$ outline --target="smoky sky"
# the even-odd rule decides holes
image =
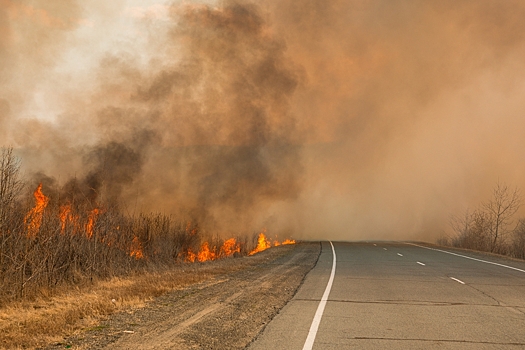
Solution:
[[[309,239],[434,239],[446,231],[449,217],[484,201],[497,181],[523,187],[524,83],[525,4],[520,1],[272,1],[171,2],[154,7],[165,9],[165,16],[148,15],[133,22],[142,46],[117,41],[88,68],[63,72],[72,47],[82,47],[79,30],[86,31],[87,13],[102,13],[105,20],[125,14],[125,0],[109,6],[97,1],[65,1],[56,6],[44,1],[0,1],[0,137],[3,145],[12,145],[21,157],[28,178],[42,174],[64,185],[72,180],[97,187],[97,201],[117,202],[130,211],[159,211],[201,221],[210,232],[251,232],[267,226],[269,232]],[[38,105],[56,105],[51,117],[38,116]],[[104,21],[94,23],[92,31],[104,33]]]

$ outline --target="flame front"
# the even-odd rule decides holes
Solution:
[[[217,258],[216,253],[210,250],[208,242],[204,242],[201,246],[201,248],[197,256],[198,261],[201,262],[212,260],[214,260]]]
[[[267,238],[265,234],[266,230],[265,229],[259,234],[258,239],[258,243],[256,248],[249,253],[249,255],[253,255],[257,253],[265,250],[272,247],[272,246],[276,247],[282,245],[289,245],[294,244],[297,242],[295,240],[287,239],[282,242],[280,242],[277,240],[273,240],[273,242],[269,239]]]
[[[264,229],[263,232],[260,233],[258,237],[258,243],[256,248],[249,253],[249,255],[253,255],[257,253],[265,250],[271,247],[270,243],[267,239],[264,233],[265,231]]]
[[[64,234],[68,220],[71,220],[71,208],[70,204],[67,204],[60,207],[60,211],[59,216],[61,224],[61,234]]]
[[[221,248],[221,255],[225,257],[228,257],[233,255],[236,253],[240,253],[241,247],[240,248],[240,243],[237,243],[235,238],[230,238],[224,242]]]
[[[186,254],[186,258],[185,260],[186,262],[190,262],[192,263],[196,261],[197,255],[190,249],[188,249]]]
[[[44,210],[47,206],[50,199],[42,193],[42,183],[40,183],[37,188],[33,194],[35,199],[35,207],[30,210],[24,219],[24,223],[27,229],[27,236],[31,238],[36,237],[42,223],[42,221]]]
[[[96,208],[90,212],[86,226],[86,234],[88,238],[91,238],[93,235],[93,228],[97,218],[100,213],[100,210]]]
[[[139,239],[137,236],[135,236],[132,241],[131,247],[130,250],[130,256],[133,257],[138,260],[144,258],[143,249]]]

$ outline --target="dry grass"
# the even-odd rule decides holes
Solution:
[[[118,310],[140,306],[147,300],[169,291],[202,281],[211,276],[222,272],[220,265],[231,269],[238,264],[231,265],[226,261],[243,260],[230,258],[247,255],[257,244],[255,239],[250,240],[245,236],[224,240],[215,234],[202,232],[195,220],[182,220],[161,214],[128,214],[115,203],[104,202],[91,194],[92,189],[73,179],[62,186],[38,186],[34,192],[24,190],[25,184],[19,178],[19,161],[12,155],[12,149],[2,149],[0,153],[0,348],[31,348],[60,339],[64,335],[97,324],[101,318]],[[222,258],[222,260],[209,264],[188,264],[183,261],[203,261]]]
[[[174,267],[168,270],[137,274],[127,277],[115,278],[105,281],[99,281],[89,285],[70,287],[57,292],[51,297],[41,297],[33,301],[13,302],[0,309],[0,347],[4,349],[23,349],[39,347],[54,342],[58,342],[65,336],[98,326],[105,317],[117,311],[130,310],[144,306],[146,302],[167,292],[179,289],[192,284],[202,282],[224,272],[243,268],[246,264],[244,258],[236,259],[231,258],[226,261],[217,261],[209,263],[183,264]],[[254,264],[256,259],[250,258],[250,263]]]

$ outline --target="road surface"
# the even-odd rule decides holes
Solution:
[[[271,349],[392,349],[525,349],[525,263],[482,254],[441,248],[436,249],[404,243],[369,242],[363,243],[334,243],[336,261],[334,279],[328,284],[335,263],[330,242],[323,242],[321,255],[316,266],[307,276],[294,298],[288,303],[249,347],[250,350]],[[315,318],[320,321],[317,327],[311,324]],[[327,298],[325,304],[320,302],[324,293]]]

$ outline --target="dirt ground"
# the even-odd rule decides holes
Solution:
[[[168,293],[149,302],[143,307],[124,311],[113,315],[97,326],[84,330],[69,338],[50,346],[44,349],[230,349],[244,349],[263,330],[265,326],[294,295],[306,275],[316,263],[320,252],[320,243],[304,243],[275,247],[249,257],[199,264],[192,268],[210,269],[215,267],[226,272],[219,274],[212,274],[205,281]]]

